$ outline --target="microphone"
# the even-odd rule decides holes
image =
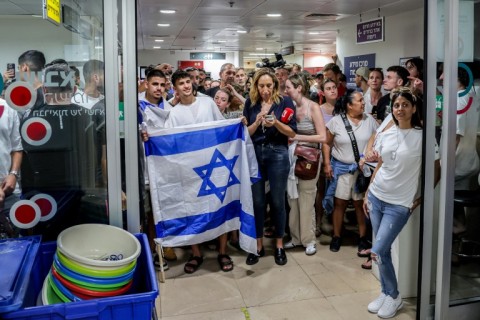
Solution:
[[[294,110],[290,108],[286,107],[282,113],[280,121],[283,123],[288,124],[292,118],[294,114]]]

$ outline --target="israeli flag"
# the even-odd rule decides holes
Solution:
[[[149,139],[145,144],[145,152],[149,169],[150,189],[157,237],[165,247],[191,245],[208,241],[232,230],[240,230],[240,247],[250,253],[257,253],[255,225],[251,188],[251,184],[260,178],[253,145],[247,129],[239,119],[217,121],[166,129],[149,129]]]

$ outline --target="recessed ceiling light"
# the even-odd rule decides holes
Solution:
[[[154,46],[153,49],[160,49],[162,47],[158,46]]]
[[[157,26],[162,27],[168,27],[171,25],[167,23],[164,24],[160,23],[161,24],[157,24]]]
[[[279,17],[283,16],[279,13],[270,13],[266,15],[269,17]]]
[[[155,42],[164,42],[164,40],[162,39],[155,39]]]
[[[264,50],[264,48],[256,48],[256,50]]]
[[[237,30],[237,33],[247,33],[247,31],[243,30]]]
[[[309,32],[310,35],[317,35],[321,33],[319,32],[312,31],[314,32]]]
[[[176,13],[176,10],[160,10],[160,13],[167,14],[172,14]]]

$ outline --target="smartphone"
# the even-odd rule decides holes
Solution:
[[[274,120],[274,116],[270,114],[269,115],[265,115],[265,120],[268,121],[273,121]]]
[[[14,75],[14,76],[11,80],[12,82],[15,81],[15,63],[7,63],[7,71],[13,71]]]

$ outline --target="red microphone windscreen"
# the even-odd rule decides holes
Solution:
[[[294,110],[290,108],[286,107],[282,113],[281,119],[280,119],[282,123],[288,124],[292,118],[294,114]]]

